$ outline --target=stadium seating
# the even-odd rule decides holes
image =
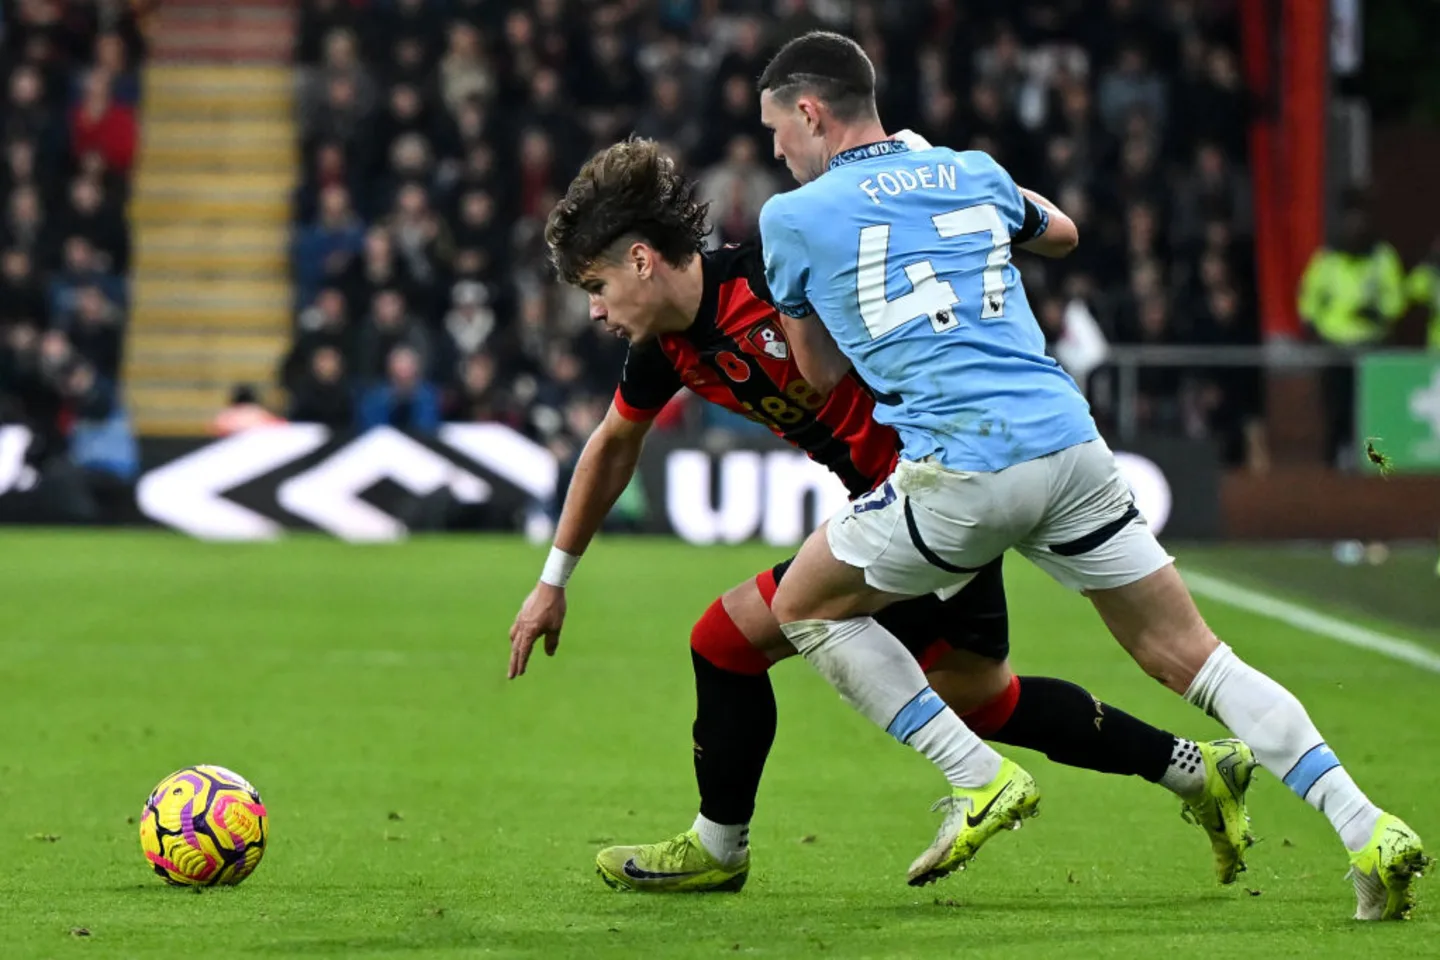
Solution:
[[[68,453],[81,466],[128,476],[137,468],[133,439],[119,383],[129,324],[132,239],[126,213],[139,141],[139,66],[147,51],[139,20],[145,5],[103,1],[90,3],[5,4],[0,62],[5,104],[0,126],[3,161],[0,165],[0,421],[28,425],[40,442],[40,458]]]
[[[447,419],[505,419],[546,440],[572,446],[613,387],[619,351],[589,330],[583,299],[553,284],[539,237],[547,211],[587,154],[632,131],[666,142],[702,182],[719,243],[749,237],[765,197],[789,184],[759,123],[754,81],[775,45],[804,28],[849,30],[873,53],[882,72],[882,114],[890,128],[914,127],[939,144],[985,149],[1076,216],[1085,238],[1078,256],[1059,264],[1024,263],[1032,300],[1052,340],[1088,316],[1108,342],[1243,343],[1255,341],[1248,188],[1243,159],[1244,115],[1234,22],[1205,5],[1125,3],[856,4],[854,19],[825,19],[848,5],[782,4],[772,19],[766,4],[724,4],[710,17],[696,5],[669,5],[623,14],[617,4],[589,7],[580,21],[560,17],[565,5],[450,2],[306,0],[297,33],[303,173],[293,204],[296,337],[281,379],[300,398],[345,388],[357,397],[387,379],[385,355],[401,345],[414,351]],[[1176,377],[1160,372],[1143,381],[1142,425],[1169,432],[1235,434],[1253,409],[1253,389],[1214,377]],[[1104,416],[1105,370],[1091,392]]]

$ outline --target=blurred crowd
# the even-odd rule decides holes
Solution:
[[[883,0],[721,0],[665,3],[450,0],[305,0],[295,59],[304,67],[301,103],[305,174],[295,199],[296,342],[281,371],[295,418],[344,425],[384,422],[423,428],[443,419],[504,421],[558,447],[574,447],[604,410],[623,353],[619,344],[595,336],[582,297],[557,285],[548,274],[541,235],[545,214],[588,154],[631,132],[661,140],[704,186],[717,244],[751,236],[764,199],[791,186],[760,124],[754,83],[771,52],[787,38],[814,27],[842,30],[861,41],[879,68],[881,113],[889,129],[914,128],[938,144],[985,150],[1076,218],[1085,240],[1076,256],[1058,263],[1023,263],[1032,303],[1057,353],[1088,387],[1102,419],[1114,408],[1114,393],[1104,363],[1108,343],[1256,343],[1250,194],[1243,158],[1248,109],[1238,66],[1234,3],[1191,0]],[[1140,420],[1145,428],[1241,438],[1259,403],[1255,375],[1143,373]],[[680,409],[674,419],[710,416]]]
[[[0,421],[28,423],[48,453],[69,453],[76,463],[126,475],[134,469],[134,456],[117,393],[126,319],[131,236],[124,214],[137,147],[138,64],[145,51],[137,20],[145,5],[118,0],[6,0],[0,7],[0,89],[5,97],[0,119]]]

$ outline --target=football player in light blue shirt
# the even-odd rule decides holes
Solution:
[[[903,648],[869,616],[899,597],[958,590],[985,563],[1013,547],[1062,583],[1087,593],[1116,638],[1147,672],[1245,738],[1205,751],[1208,829],[1223,877],[1240,871],[1249,842],[1243,796],[1256,761],[1329,818],[1350,854],[1359,919],[1401,918],[1411,909],[1411,883],[1426,862],[1419,835],[1362,794],[1292,694],[1241,659],[1206,626],[1170,559],[1144,524],[1077,387],[1049,357],[1011,260],[1012,246],[1062,256],[1079,242],[1074,224],[1044,198],[1020,188],[989,155],[909,143],[886,135],[875,106],[875,68],[855,42],[833,33],[810,33],[785,44],[760,77],[762,122],[774,132],[774,147],[801,185],[768,201],[759,218],[767,279],[801,369],[821,389],[850,364],[877,394],[876,418],[897,428],[903,443],[902,459],[889,481],[836,516],[806,542],[774,599],[773,610],[790,642],[862,709],[878,714],[918,689],[901,714],[933,699],[918,669],[902,677]],[[937,730],[931,721],[908,739],[946,772],[953,794],[936,842],[911,868],[911,882],[925,882],[960,867],[989,836],[1032,812],[1039,797],[1030,775],[948,724]],[[866,678],[843,676],[861,649],[877,666]]]

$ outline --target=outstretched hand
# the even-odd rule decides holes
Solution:
[[[511,649],[507,678],[512,679],[524,674],[537,639],[544,638],[544,649],[547,656],[554,656],[557,650],[566,613],[565,589],[541,582],[537,584],[525,601],[510,630]]]

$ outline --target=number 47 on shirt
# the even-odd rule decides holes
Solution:
[[[944,332],[959,325],[954,309],[961,303],[949,281],[939,279],[930,260],[920,260],[903,267],[913,289],[891,300],[886,296],[890,224],[867,226],[861,230],[857,274],[857,292],[862,319],[872,339],[877,339],[911,320],[927,315],[935,332]],[[1005,284],[1002,271],[1009,259],[1010,234],[996,206],[986,203],[935,215],[931,220],[940,238],[947,239],[969,234],[990,233],[992,245],[982,277],[983,291],[980,319],[1003,318],[1005,302]]]

